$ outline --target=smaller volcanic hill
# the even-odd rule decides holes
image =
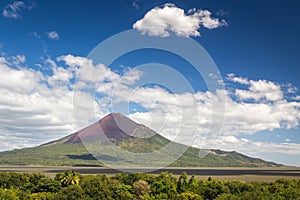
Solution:
[[[0,164],[5,165],[57,165],[61,166],[66,165],[95,165],[100,166],[102,165],[87,149],[87,145],[96,143],[98,148],[102,149],[109,148],[113,151],[115,147],[120,148],[133,153],[147,153],[156,151],[161,149],[171,142],[167,139],[145,126],[137,123],[119,113],[111,113],[95,123],[75,133],[60,139],[36,147],[12,150],[13,151],[0,152]],[[170,166],[175,167],[259,167],[282,166],[275,163],[265,161],[258,158],[252,158],[236,152],[228,152],[220,150],[202,150],[176,143],[180,147],[185,147],[186,151]],[[118,159],[117,155],[112,154],[110,155],[99,155],[103,158],[111,160]],[[200,152],[207,154],[204,158],[199,157]],[[107,148],[107,143],[111,144]]]

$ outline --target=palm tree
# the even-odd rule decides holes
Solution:
[[[72,170],[72,171],[65,172],[58,174],[57,175],[55,179],[61,182],[62,186],[76,185],[78,185],[80,180],[80,176],[76,172]]]

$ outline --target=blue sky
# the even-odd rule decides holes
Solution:
[[[300,141],[299,130],[300,108],[300,67],[299,53],[300,17],[298,1],[237,1],[233,0],[205,1],[191,1],[187,0],[169,1],[125,0],[101,1],[83,0],[65,1],[15,1],[5,0],[0,2],[0,64],[1,68],[0,75],[0,150],[10,149],[38,145],[74,132],[77,128],[73,114],[74,80],[81,80],[75,75],[80,71],[90,73],[95,69],[99,71],[107,69],[107,78],[99,82],[99,78],[93,78],[88,81],[98,84],[97,93],[94,98],[80,91],[82,102],[78,102],[78,114],[91,107],[85,107],[86,101],[96,105],[93,121],[102,117],[112,110],[111,101],[117,102],[115,108],[130,105],[128,116],[151,127],[171,139],[178,128],[174,127],[178,122],[180,114],[176,113],[178,106],[188,112],[192,107],[187,104],[192,95],[199,110],[197,136],[192,145],[204,148],[214,147],[226,150],[234,150],[249,155],[281,163],[300,166]],[[208,90],[202,78],[187,61],[169,52],[159,50],[147,49],[131,52],[118,58],[109,67],[89,63],[89,53],[100,43],[113,36],[129,29],[133,29],[146,36],[165,39],[169,38],[165,33],[173,34],[180,38],[190,37],[203,47],[214,61],[223,79],[224,90],[218,94]],[[137,89],[133,87],[147,75],[147,66],[138,67],[148,63],[160,63],[175,70],[188,80],[194,90],[193,95],[186,91],[180,91],[182,83],[174,81],[174,90],[162,85],[148,84]],[[204,136],[209,125],[206,118],[211,116],[210,104],[213,97],[217,98],[223,95],[226,99],[226,113],[223,131],[211,137]],[[159,78],[171,76],[168,71],[157,74]],[[182,136],[182,142],[189,143],[190,136]],[[190,132],[185,123],[182,130],[186,133]],[[147,25],[151,25],[154,29],[147,29]],[[165,17],[163,13],[167,13],[169,17]],[[181,11],[181,16],[176,15]]]

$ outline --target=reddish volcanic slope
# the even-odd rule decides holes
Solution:
[[[115,143],[126,139],[133,138],[133,133],[139,129],[144,127],[143,126],[131,120],[123,115],[119,113],[111,113],[96,123],[71,135],[64,143],[66,144],[70,143],[91,142],[99,140],[103,140],[105,135],[111,142]]]

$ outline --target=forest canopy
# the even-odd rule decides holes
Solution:
[[[290,180],[280,179],[274,182],[252,182],[248,183],[241,181],[218,181],[211,178],[204,180],[197,179],[193,176],[187,176],[186,172],[177,178],[169,173],[163,172],[158,175],[153,175],[138,173],[121,173],[110,177],[105,175],[88,175],[84,176],[74,171],[58,173],[54,178],[38,173],[0,173],[0,199],[11,200],[35,200],[39,199],[46,200],[62,200],[66,199],[70,200],[74,199],[89,200],[93,199],[118,200],[128,200],[132,199],[141,200],[167,199],[182,200],[200,200],[205,199],[210,200],[214,199],[218,200],[259,199],[291,199],[295,200],[300,199],[300,180]]]

